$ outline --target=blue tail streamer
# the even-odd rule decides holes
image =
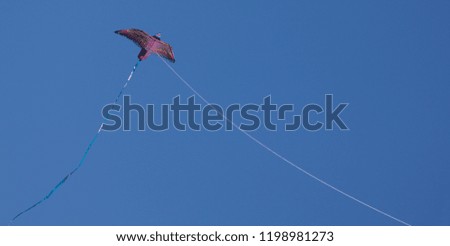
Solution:
[[[16,216],[12,218],[9,224],[11,224],[19,217],[25,213],[31,210],[51,197],[69,178],[71,176],[83,165],[90,150],[96,141],[102,130],[103,126],[103,123],[98,130],[97,132],[89,143],[82,157],[77,166],[60,181],[54,187],[47,195],[37,202],[35,203],[31,206],[17,214]],[[126,88],[138,66],[141,60],[138,60],[136,64],[134,66],[127,80],[118,94],[114,101],[114,104],[116,104]]]

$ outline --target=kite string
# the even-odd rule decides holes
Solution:
[[[53,194],[55,192],[66,182],[68,178],[74,174],[84,163],[87,156],[91,148],[94,144],[100,134],[102,130],[103,124],[101,124],[100,127],[92,139],[89,143],[81,159],[76,167],[69,173],[56,185],[54,187],[46,196],[31,206],[17,214],[14,218],[11,219],[9,223],[10,225],[19,217],[23,214],[29,211],[43,202],[51,197]],[[114,104],[116,104],[121,96],[128,85],[133,75],[141,60],[138,60],[136,64],[134,66],[127,80],[121,89],[114,101]]]
[[[286,158],[274,150],[272,149],[262,142],[254,137],[250,134],[239,127],[232,121],[225,116],[226,115],[221,114],[222,117],[233,125],[237,129],[256,143],[274,155],[293,167],[315,180],[333,190],[356,202],[378,213],[396,221],[404,225],[411,226],[410,224],[387,213],[375,207],[370,205],[332,185],[302,168]],[[173,73],[193,92],[203,100],[207,104],[211,104],[185,80],[182,76],[177,73],[173,67],[169,64],[158,54],[160,58]]]

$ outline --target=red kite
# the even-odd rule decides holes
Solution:
[[[121,30],[115,31],[115,33],[126,37],[131,40],[142,49],[138,55],[139,60],[141,61],[147,58],[150,54],[155,53],[163,57],[172,62],[175,62],[174,54],[170,45],[162,41],[161,41],[159,33],[153,36],[151,36],[145,32],[141,30],[137,29],[125,29]]]

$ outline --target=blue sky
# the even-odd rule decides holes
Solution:
[[[450,3],[446,1],[278,1],[118,1],[107,3],[88,1],[1,1],[0,6],[1,47],[0,68],[2,95],[0,100],[2,107],[0,149],[0,225],[6,225],[13,216],[40,199],[68,172],[76,166],[90,140],[102,122],[101,108],[113,100],[135,63],[139,48],[124,38],[114,34],[113,30],[136,27],[151,33],[162,32],[164,40],[173,46],[177,61],[173,67],[211,102],[226,106],[233,103],[261,103],[264,96],[271,95],[275,104],[291,103],[300,108],[307,103],[323,104],[325,94],[333,94],[335,101],[351,103],[342,115],[350,131],[268,131],[261,128],[251,134],[293,162],[349,194],[413,225],[450,225],[450,160],[447,149],[450,144],[449,86],[450,78]],[[103,132],[90,152],[85,164],[52,198],[18,219],[15,225],[395,225],[399,223],[354,202],[301,173],[253,142],[240,132],[177,131],[172,129],[164,132],[130,131]],[[193,95],[157,57],[152,56],[140,65],[126,94],[132,95],[134,103],[157,105],[170,102],[177,94],[183,99]]]

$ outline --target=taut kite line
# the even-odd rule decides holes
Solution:
[[[126,37],[131,40],[138,45],[142,49],[138,55],[138,61],[134,66],[128,78],[118,94],[114,100],[114,104],[117,103],[120,97],[130,81],[136,69],[141,61],[146,59],[153,53],[157,54],[158,56],[163,57],[172,62],[175,62],[174,54],[170,45],[162,41],[160,33],[152,36],[141,30],[137,29],[126,29],[115,31],[115,33]],[[102,131],[102,124],[92,139],[89,143],[81,159],[76,167],[64,177],[61,181],[56,184],[52,190],[44,197],[40,200],[21,212],[11,219],[10,224],[11,224],[19,217],[37,206],[52,196],[68,179],[70,177],[83,165],[88,154],[91,148],[95,142],[97,138]]]
[[[219,113],[225,120],[229,122],[237,129],[258,145],[263,148],[294,168],[327,187],[357,203],[366,207],[378,213],[402,224],[407,226],[411,226],[410,224],[396,217],[361,200],[338,188],[317,176],[306,170],[277,152],[259,140],[249,133],[242,129],[235,123],[229,119],[223,114],[219,112]],[[159,55],[161,59],[180,81],[186,85],[192,92],[202,99],[202,101],[211,106],[211,103],[205,98],[186,80],[169,64]]]
[[[229,119],[223,114],[219,113],[225,120],[229,122],[237,129],[258,145],[266,150],[289,165],[313,179],[325,186],[346,197],[353,201],[370,209],[382,215],[400,223],[404,225],[410,226],[410,224],[376,207],[371,205],[340,189],[317,176],[306,170],[277,152],[259,140],[249,133],[242,129],[238,126],[233,121]],[[202,99],[203,102],[210,105],[211,103],[205,98],[186,80],[169,64],[159,55],[161,59],[166,65],[182,83],[186,85],[192,92]]]

